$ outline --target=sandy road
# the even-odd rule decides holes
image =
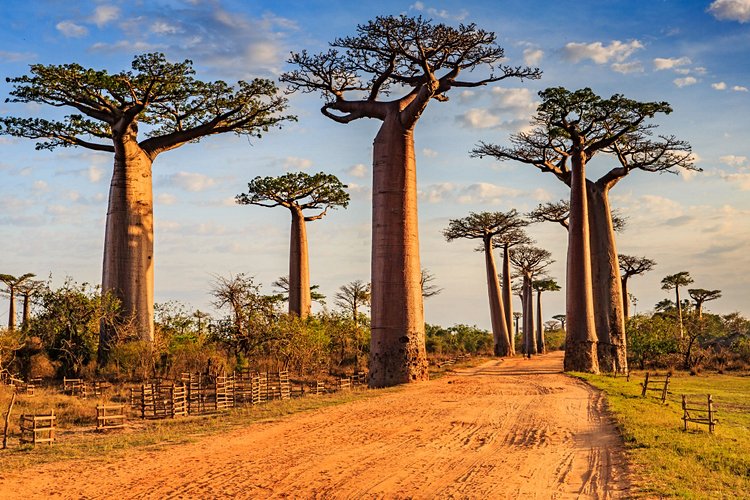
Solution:
[[[602,397],[586,385],[561,374],[562,356],[557,353],[526,360],[491,361],[477,368],[465,369],[443,378],[365,400],[288,417],[272,423],[257,424],[229,433],[155,451],[134,451],[110,463],[97,460],[49,464],[0,476],[0,497],[93,498],[267,498],[619,498],[627,495],[627,483],[621,443],[605,414]]]

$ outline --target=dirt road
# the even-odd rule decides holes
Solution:
[[[602,397],[583,383],[561,375],[562,357],[558,353],[527,360],[518,359],[489,362],[476,368],[462,370],[440,379],[369,399],[289,417],[157,451],[135,451],[109,463],[94,460],[51,464],[0,476],[0,497],[93,498],[244,498],[249,497],[340,498],[616,498],[627,496],[624,458],[619,438],[604,413]]]

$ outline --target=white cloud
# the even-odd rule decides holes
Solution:
[[[284,159],[284,168],[290,170],[304,170],[310,168],[313,164],[312,160],[306,158],[294,157],[291,156]]]
[[[151,32],[160,35],[173,35],[179,33],[179,28],[167,22],[163,21],[157,21],[152,24],[150,28]]]
[[[697,79],[691,76],[686,77],[673,80],[673,82],[676,86],[681,88],[684,87],[693,85],[697,83]]]
[[[167,193],[160,193],[156,198],[157,203],[163,205],[172,205],[176,203],[177,201],[177,197],[171,194]]]
[[[94,183],[98,183],[103,177],[104,173],[104,169],[97,166],[92,165],[86,170],[86,174],[90,182]]]
[[[32,188],[34,191],[41,192],[46,191],[50,188],[47,182],[43,180],[38,180],[33,183]]]
[[[748,92],[748,88],[743,86],[733,86],[732,89],[733,91],[744,92]]]
[[[422,148],[422,153],[425,157],[430,158],[434,158],[438,156],[438,152],[434,150],[427,148]]]
[[[681,57],[679,58],[657,58],[653,59],[653,66],[656,71],[671,69],[691,64],[692,61],[687,57]]]
[[[582,43],[571,42],[566,45],[563,50],[563,55],[566,60],[576,63],[585,59],[589,59],[598,64],[605,64],[612,60],[618,62],[623,62],[638,49],[642,49],[643,45],[639,41],[635,40],[626,43],[616,40],[605,46],[602,42]]]
[[[471,90],[464,90],[459,94],[458,95],[458,99],[460,103],[465,104],[469,102],[474,101],[477,96],[477,93]]]
[[[716,0],[710,4],[708,10],[716,19],[738,21],[742,23],[750,21],[750,0]]]
[[[718,82],[716,83],[712,83],[711,86],[713,89],[718,90],[724,90],[728,87],[727,86],[725,82]]]
[[[429,185],[427,189],[419,193],[420,198],[425,200],[430,203],[440,203],[446,201],[447,198],[451,198],[454,194],[456,187],[454,184],[447,182]]]
[[[119,8],[115,6],[105,5],[101,5],[96,8],[94,12],[90,18],[90,21],[97,25],[97,27],[101,28],[107,24],[115,20],[119,17],[120,12]]]
[[[56,29],[62,33],[66,37],[75,38],[82,37],[88,34],[88,29],[85,27],[74,23],[74,22],[66,20],[67,21],[62,21],[56,24]]]
[[[624,74],[629,74],[634,73],[643,72],[644,70],[643,64],[639,61],[632,61],[634,62],[622,63],[612,63],[611,68],[616,72]]]
[[[501,119],[486,109],[477,108],[473,108],[468,110],[458,118],[461,123],[469,128],[482,129],[496,127],[501,123]]]
[[[750,173],[745,172],[735,173],[728,173],[724,171],[718,171],[720,178],[726,181],[740,189],[742,191],[750,191]]]
[[[497,205],[507,201],[508,199],[517,197],[522,194],[519,190],[508,188],[494,184],[481,182],[473,184],[462,189],[459,194],[457,199],[458,203],[465,204],[478,204]]]
[[[187,172],[179,172],[168,177],[168,182],[173,185],[186,191],[197,192],[203,191],[208,189],[216,184],[215,180],[203,174]]]
[[[747,156],[726,155],[720,157],[719,160],[723,163],[729,166],[736,167],[744,167],[747,161]]]
[[[446,19],[450,19],[458,21],[463,21],[468,16],[468,12],[464,9],[456,13],[451,13],[444,9],[439,10],[433,7],[428,7],[422,1],[418,1],[408,7],[409,9],[427,13],[431,17]]]
[[[539,64],[543,57],[545,53],[540,49],[532,48],[528,48],[523,51],[524,64],[531,66],[535,66]]]
[[[356,164],[346,170],[346,173],[356,178],[364,178],[367,174],[369,169],[366,165],[359,163],[361,164]]]

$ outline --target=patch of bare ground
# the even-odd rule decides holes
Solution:
[[[605,413],[603,395],[582,382],[562,375],[562,353],[553,353],[530,360],[516,359],[489,362],[473,368],[459,370],[435,381],[417,384],[376,397],[283,418],[279,421],[253,424],[245,428],[194,442],[149,451],[134,450],[119,458],[60,462],[0,474],[0,497],[45,498],[225,498],[290,497],[301,498],[619,498],[627,496],[628,483],[622,441]]]

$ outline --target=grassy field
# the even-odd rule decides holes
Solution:
[[[675,373],[672,377],[666,404],[662,404],[655,394],[644,399],[640,394],[644,373],[633,371],[629,382],[622,378],[578,374],[585,380],[606,393],[609,404],[624,438],[636,488],[635,495],[642,498],[673,497],[694,499],[739,498],[750,498],[750,377],[713,374],[691,376],[685,373]],[[719,422],[714,434],[709,434],[707,425],[688,424],[688,432],[683,431],[681,400],[683,394],[688,396],[688,402],[699,401],[705,405],[707,393],[712,395]]]

